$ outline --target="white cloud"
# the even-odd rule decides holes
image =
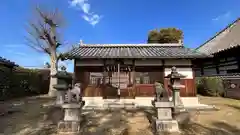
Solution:
[[[96,14],[91,16],[87,15],[84,15],[82,16],[84,20],[88,21],[91,25],[95,26],[99,21],[101,18],[99,15]]]
[[[83,12],[87,14],[89,14],[90,6],[90,4],[86,3],[84,3],[82,7]]]
[[[229,11],[216,17],[211,20],[213,21],[224,21],[230,18],[231,16],[231,12]]]
[[[3,47],[6,48],[21,48],[27,46],[23,44],[4,44]]]
[[[22,52],[15,52],[16,55],[27,56],[27,54]]]
[[[7,52],[11,55],[16,55],[23,56],[27,56],[27,54],[23,52],[20,52],[16,50],[9,49],[5,51]]]
[[[93,26],[94,26],[99,23],[102,17],[102,16],[99,15],[93,12],[90,12],[91,6],[88,1],[89,0],[71,0],[70,3],[71,6],[82,10],[83,13],[82,18],[88,22]]]

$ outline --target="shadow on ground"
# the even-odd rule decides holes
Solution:
[[[0,116],[0,122],[1,120],[0,127],[0,134],[9,135],[15,135],[13,134],[22,135],[27,135],[25,134],[32,135],[45,135],[50,134],[48,133],[52,131],[48,128],[51,126],[44,127],[44,124],[42,124],[44,116],[48,110],[48,109],[42,107],[43,104],[48,102],[53,101],[53,99],[45,97],[37,96],[33,97],[30,97],[18,99],[15,100],[2,102],[1,105],[4,109],[6,113],[4,115]],[[14,110],[13,114],[8,112],[12,112],[8,110]]]
[[[240,129],[237,128],[230,125],[226,123],[221,122],[217,122],[212,124],[216,127],[213,128],[207,127],[197,123],[192,123],[184,126],[182,130],[182,134],[185,135],[239,135],[240,133]]]
[[[34,97],[21,100],[17,100],[10,102],[6,102],[5,105],[10,104],[15,104],[16,112],[5,115],[0,117],[0,134],[9,135],[51,135],[56,134],[57,130],[57,125],[58,121],[62,119],[63,111],[61,108],[53,107],[49,107],[43,108],[42,105],[49,102],[53,102],[53,99],[42,97]],[[153,131],[151,127],[151,116],[156,115],[154,110],[150,109],[143,108],[136,110],[128,110],[120,109],[122,110],[104,111],[83,111],[83,121],[81,126],[82,134],[87,135],[127,135],[153,135]],[[211,118],[217,114],[223,112],[223,111],[209,113],[205,119],[210,119],[211,125],[212,126],[206,125],[194,119],[193,121],[194,117],[203,118],[205,114],[199,113],[197,112],[185,113],[177,116],[178,122],[179,120],[182,135],[240,135],[240,126],[232,123],[226,123],[230,121],[221,121],[226,114],[220,116],[222,117],[216,118],[213,122]],[[240,107],[236,105],[225,104],[227,107],[227,109],[233,109],[225,113],[234,113],[238,114],[238,110],[240,113]],[[228,117],[232,117],[229,114]]]
[[[125,110],[121,109],[123,110],[103,111],[98,111],[92,112],[85,116],[85,121],[82,127],[82,131],[81,132],[85,135],[153,135],[151,131],[150,126],[148,120],[143,112],[139,110]]]
[[[239,111],[240,113],[240,106],[238,105],[239,106],[235,105],[226,104],[226,106],[233,108]],[[240,100],[239,103],[240,105]]]

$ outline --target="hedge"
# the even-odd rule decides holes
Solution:
[[[12,71],[6,68],[1,67],[0,70],[0,100],[8,100],[8,99],[21,97],[47,93],[49,88],[49,74],[50,74],[49,70],[38,70],[19,68],[19,67],[13,70]]]
[[[224,90],[223,81],[221,77],[198,77],[196,78],[197,92],[198,94],[206,96],[224,96]]]

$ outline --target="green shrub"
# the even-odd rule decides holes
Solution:
[[[223,96],[224,94],[224,89],[223,82],[222,78],[218,77],[197,77],[196,80],[197,90],[198,94],[200,94],[206,96]]]
[[[46,70],[43,73],[43,70],[33,70],[29,69],[17,68],[16,70],[10,71],[4,70],[0,71],[0,100],[7,100],[13,98],[28,96],[40,94],[44,94],[48,92],[49,86],[49,82],[50,82],[48,77],[50,72],[49,71],[45,72]],[[46,80],[43,79],[44,75],[46,79],[46,75],[47,76],[47,80],[45,79]]]

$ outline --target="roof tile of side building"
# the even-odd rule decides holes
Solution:
[[[197,48],[195,49],[197,50],[204,53],[211,54],[217,53],[231,48],[236,47],[240,45],[240,40],[239,36],[240,32],[240,18],[239,18],[236,20],[221,31],[219,32],[214,36],[208,40],[203,44]]]
[[[181,44],[85,44],[77,47],[75,47],[70,51],[62,55],[62,59],[72,59],[81,58],[85,59],[90,58],[106,58],[104,59],[111,58],[130,58],[134,59],[149,58],[203,58],[208,57],[210,56],[203,53],[200,53],[192,49],[183,47]]]
[[[0,64],[4,64],[3,65],[14,67],[12,66],[19,66],[13,62],[2,57],[0,57]]]

